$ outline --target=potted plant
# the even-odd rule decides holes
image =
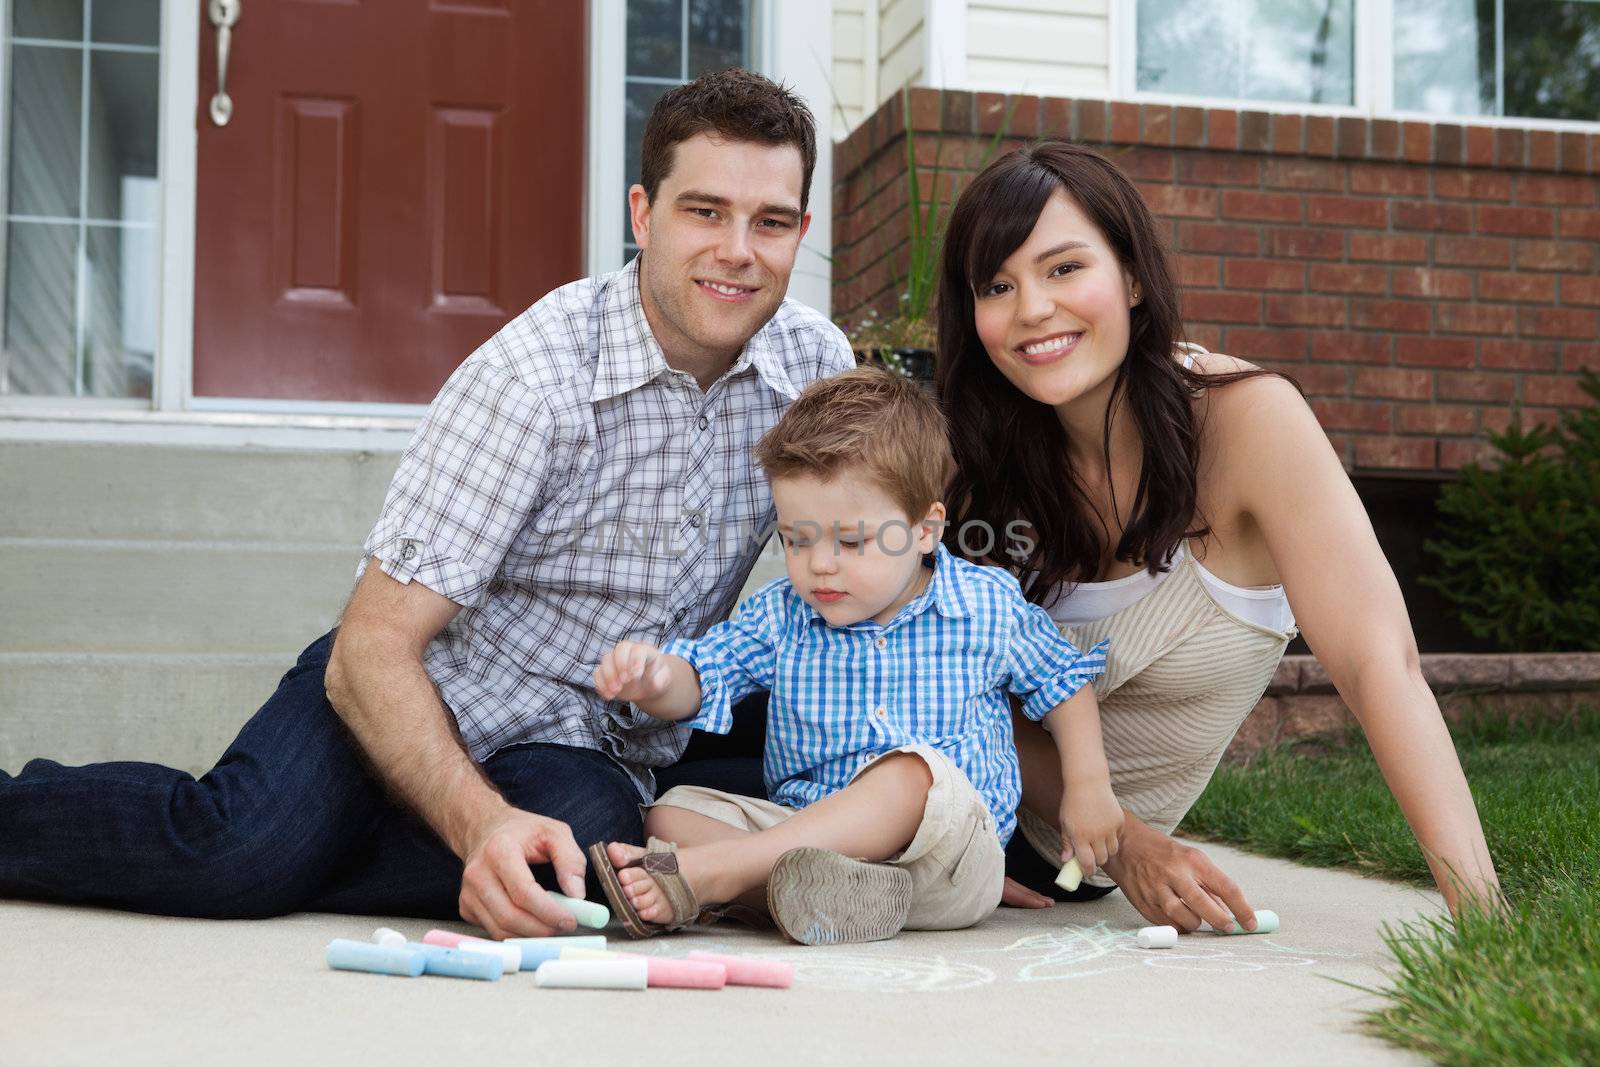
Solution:
[[[923,197],[922,176],[916,161],[916,142],[911,115],[910,83],[901,87],[905,139],[909,234],[906,271],[900,280],[898,306],[893,316],[882,316],[872,307],[856,322],[842,324],[861,363],[876,363],[931,387],[936,365],[936,331],[932,315],[945,229],[944,207],[949,206],[933,195]],[[977,167],[980,172],[994,157],[1010,126],[1017,102],[1014,97]],[[931,188],[936,188],[941,170],[943,128],[936,133],[934,160],[929,176]]]

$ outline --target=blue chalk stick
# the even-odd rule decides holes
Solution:
[[[602,950],[606,949],[606,937],[598,935],[588,936],[568,936],[545,938],[508,938],[505,943],[517,945],[522,951],[521,970],[535,972],[541,963],[559,958],[562,949],[583,948]]]
[[[409,948],[393,948],[357,940],[337,939],[327,944],[326,960],[329,967],[335,969],[413,977],[421,976],[426,961],[424,955]]]
[[[423,953],[425,962],[424,973],[429,975],[497,981],[503,973],[503,961],[499,955],[454,949],[428,944],[410,942],[404,947]]]

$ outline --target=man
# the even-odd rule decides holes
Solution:
[[[639,801],[654,797],[653,770],[679,758],[686,735],[592,691],[591,671],[620,638],[658,640],[701,633],[730,610],[770,526],[771,498],[749,449],[804,385],[854,365],[844,335],[821,315],[783,298],[803,233],[816,148],[813,118],[799,99],[759,75],[731,69],[665,93],[648,120],[629,208],[641,255],[624,270],[561,287],[510,323],[457,369],[431,406],[398,466],[339,629],[312,644],[212,771],[201,779],[146,763],[71,768],[36,759],[14,778],[0,773],[0,892],[184,915],[245,918],[302,910],[461,916],[497,936],[538,936],[573,927],[534,876],[570,895],[585,896],[585,846],[595,841],[640,839]]]

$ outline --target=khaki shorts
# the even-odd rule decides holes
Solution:
[[[905,869],[912,877],[912,900],[905,928],[931,930],[959,929],[971,926],[988,916],[999,904],[1003,887],[1005,859],[993,817],[984,801],[961,770],[946,757],[927,745],[907,745],[893,751],[914,753],[926,762],[933,778],[921,823],[907,848],[885,862]],[[772,802],[697,786],[676,786],[659,798],[656,805],[685,809],[748,832],[767,830],[794,815],[795,810]],[[885,753],[855,773],[860,774],[892,753]]]

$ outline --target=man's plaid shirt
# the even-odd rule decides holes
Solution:
[[[690,731],[599,697],[591,687],[593,669],[617,640],[656,642],[700,634],[729,613],[775,520],[768,485],[751,449],[804,386],[855,365],[846,337],[824,315],[787,298],[723,376],[703,393],[692,376],[669,368],[642,312],[637,259],[620,272],[577,281],[554,291],[499,331],[454,372],[428,410],[402,458],[364,553],[400,582],[418,581],[463,607],[425,651],[424,665],[454,717],[472,756],[480,761],[504,745],[545,741],[605,751],[627,769],[646,798],[653,795],[652,767],[669,765],[680,756]]]

